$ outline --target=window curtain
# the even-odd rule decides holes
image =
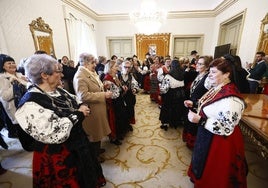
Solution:
[[[9,54],[7,48],[6,38],[5,38],[2,26],[0,23],[0,42],[1,40],[0,45],[0,54],[4,53],[5,54]]]
[[[79,59],[79,55],[84,52],[90,53],[96,57],[97,57],[97,51],[95,35],[93,24],[89,24],[84,21],[80,19],[75,18],[72,14],[68,14],[70,15],[69,19],[66,19],[67,31],[69,42],[70,53],[71,59],[72,59],[77,63]]]

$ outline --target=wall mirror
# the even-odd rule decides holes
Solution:
[[[46,52],[46,53],[55,57],[56,57],[54,49],[53,40],[53,35],[52,30],[49,26],[49,25],[45,23],[43,19],[40,17],[35,20],[34,20],[29,24],[33,39],[34,40],[35,50],[42,50]]]

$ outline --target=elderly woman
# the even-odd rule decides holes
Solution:
[[[102,173],[101,167],[97,160],[91,145],[82,127],[82,122],[85,116],[89,116],[90,110],[86,105],[79,105],[75,97],[64,90],[58,87],[62,76],[62,68],[55,59],[45,54],[31,56],[28,61],[25,67],[26,76],[32,84],[31,86],[20,102],[19,107],[15,115],[19,123],[21,128],[33,141],[30,143],[21,143],[32,145],[33,155],[33,187],[39,188],[56,187],[87,187],[94,188],[102,186],[106,183]],[[32,140],[27,138],[28,142]]]
[[[189,109],[188,118],[190,122],[198,124],[198,130],[191,163],[188,173],[192,182],[196,188],[212,188],[216,187],[221,188],[246,188],[247,186],[246,178],[247,170],[244,147],[244,142],[242,134],[238,124],[245,108],[245,104],[234,82],[235,78],[232,63],[230,60],[222,58],[217,58],[210,63],[210,71],[208,76],[209,80],[213,87],[206,93],[202,97],[198,103],[197,113],[190,110]]]
[[[123,87],[125,88],[125,93],[123,96],[124,100],[126,104],[127,112],[127,116],[129,120],[128,125],[126,125],[126,132],[129,131],[133,131],[133,129],[131,125],[129,124],[135,124],[135,113],[136,95],[137,91],[138,93],[139,88],[138,83],[131,72],[131,66],[132,66],[130,61],[127,60],[123,62],[122,67],[122,73],[120,78],[119,78]]]
[[[190,109],[191,109],[196,112],[198,101],[210,88],[206,88],[205,84],[206,78],[207,80],[209,65],[212,60],[213,60],[211,56],[200,56],[196,64],[196,70],[198,73],[197,77],[194,80],[191,85],[190,90],[190,94],[189,99],[184,101],[184,106]],[[197,130],[197,125],[190,122],[186,120],[184,125],[183,136],[183,141],[185,141],[188,148],[192,149],[194,146]]]
[[[102,82],[99,78],[99,75],[95,72],[96,63],[93,55],[86,53],[82,53],[79,58],[80,65],[74,77],[73,83],[76,94],[81,101],[91,107],[91,112],[90,116],[86,117],[83,123],[83,127],[89,139],[93,144],[95,148],[96,153],[99,154],[104,152],[104,149],[101,149],[101,141],[104,137],[108,136],[111,132],[109,125],[107,116],[106,99],[111,98],[113,93],[109,91],[104,91],[104,87]],[[98,155],[99,162],[104,162],[104,158],[100,155]]]
[[[16,127],[18,123],[15,117],[16,106],[18,105],[18,102],[20,98],[26,91],[27,80],[26,80],[25,76],[18,72],[17,71],[17,67],[15,62],[13,58],[9,56],[4,54],[0,54],[0,100],[3,106],[2,112],[3,118],[8,130],[8,136],[12,138],[17,137],[16,128]],[[24,91],[21,94],[20,91]]]
[[[126,115],[127,111],[126,112],[127,109],[125,105],[123,95],[125,94],[125,90],[127,90],[126,86],[122,86],[120,81],[118,78],[117,74],[119,70],[119,66],[118,65],[115,61],[111,60],[107,65],[106,63],[106,71],[103,82],[106,90],[109,90],[113,92],[113,95],[111,99],[107,99],[107,105],[109,124],[112,131],[109,138],[110,138],[110,142],[116,145],[120,145],[122,144],[120,140],[121,139],[123,139],[124,135],[124,127],[129,124],[129,123],[128,119]]]

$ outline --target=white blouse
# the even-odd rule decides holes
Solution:
[[[34,102],[26,102],[23,106],[16,111],[15,116],[19,124],[23,130],[32,136],[36,140],[46,144],[57,144],[62,143],[67,140],[70,134],[71,130],[73,126],[73,122],[67,117],[60,117],[55,114],[54,111],[45,108]],[[72,117],[74,119],[78,117]]]
[[[244,102],[240,99],[237,97],[232,96],[225,98],[215,102],[209,105],[204,107],[203,110],[207,117],[208,118],[206,122],[204,127],[208,130],[214,134],[228,136],[232,134],[236,125],[238,125],[239,122],[242,116],[245,106]]]

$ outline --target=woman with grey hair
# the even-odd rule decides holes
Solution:
[[[104,162],[104,158],[101,155],[105,150],[101,148],[101,141],[104,137],[108,136],[111,132],[108,122],[106,104],[106,100],[112,97],[112,91],[104,91],[104,87],[102,82],[99,78],[99,75],[95,72],[96,63],[93,55],[86,53],[82,53],[79,58],[80,65],[74,77],[73,82],[75,91],[78,98],[84,103],[91,107],[91,114],[84,119],[83,123],[83,127],[90,141],[94,146],[99,162]]]
[[[19,133],[19,137],[23,145],[28,145],[28,149],[33,151],[33,187],[87,187],[94,188],[105,185],[106,182],[102,173],[102,169],[95,156],[94,151],[82,127],[82,122],[85,117],[89,115],[90,111],[87,105],[80,104],[75,96],[58,87],[62,76],[62,68],[55,59],[45,54],[40,55],[34,55],[29,58],[25,68],[25,72],[27,77],[32,84],[21,100],[17,111],[15,115],[20,125]]]

